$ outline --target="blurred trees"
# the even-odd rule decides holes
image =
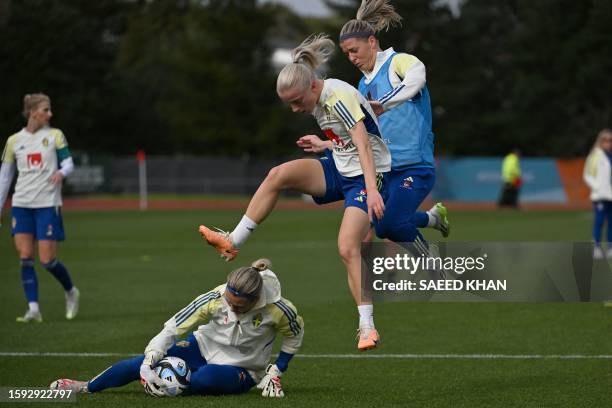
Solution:
[[[0,0],[0,139],[4,139],[24,124],[19,114],[24,93],[43,91],[52,96],[55,125],[64,129],[73,148],[125,154],[144,147],[150,153],[273,156],[299,153],[294,146],[296,136],[317,131],[315,122],[306,115],[293,114],[279,102],[275,92],[276,74],[270,64],[271,51],[279,45],[294,46],[313,31],[327,31],[335,40],[342,24],[354,16],[360,0],[343,1],[341,6],[331,2],[338,14],[327,20],[302,20],[281,6],[261,5],[255,0]],[[433,104],[438,153],[468,155],[502,154],[517,145],[528,155],[576,156],[585,154],[600,128],[612,125],[612,3],[608,0],[538,0],[467,0],[459,17],[443,7],[433,7],[428,0],[393,0],[393,4],[404,18],[403,27],[381,34],[381,46],[416,54],[426,65]],[[356,84],[361,74],[337,51],[328,75]]]
[[[426,64],[428,71],[428,84],[432,97],[437,152],[458,155],[504,154],[517,145],[528,155],[545,155],[561,157],[586,155],[600,128],[612,125],[612,3],[608,0],[538,0],[466,0],[459,16],[454,18],[448,9],[430,6],[429,2],[417,0],[397,0],[392,2],[404,19],[403,27],[380,35],[382,48],[393,46],[396,50],[414,54]],[[334,7],[344,18],[338,26],[354,16],[360,1],[354,0],[352,5]],[[355,69],[349,66],[345,78],[355,74]]]

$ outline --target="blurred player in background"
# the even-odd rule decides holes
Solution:
[[[519,149],[513,149],[509,154],[504,157],[502,164],[502,177],[503,183],[499,201],[498,203],[499,207],[519,208],[519,202],[518,204],[520,189],[522,185],[522,180],[520,162],[520,155],[521,153]]]
[[[586,160],[583,176],[586,183],[591,190],[590,198],[593,204],[594,218],[592,233],[592,237],[595,244],[593,256],[596,259],[604,259],[604,252],[601,245],[601,236],[604,222],[607,222],[607,238],[608,246],[606,254],[607,258],[612,258],[612,230],[611,226],[612,218],[612,129],[603,129],[599,133],[594,145]]]
[[[229,260],[234,258],[251,233],[272,212],[281,191],[291,189],[317,197],[326,197],[341,190],[345,208],[338,236],[338,251],[347,270],[349,287],[360,312],[360,323],[358,349],[365,350],[376,347],[380,337],[374,326],[372,313],[363,311],[364,307],[371,310],[372,302],[361,294],[361,243],[368,232],[371,220],[383,218],[385,206],[379,190],[383,172],[389,171],[391,159],[389,152],[382,139],[376,118],[366,99],[354,88],[345,82],[335,79],[322,80],[316,77],[314,70],[327,60],[335,48],[335,44],[324,35],[316,35],[309,38],[293,51],[293,63],[289,64],[280,72],[277,82],[277,92],[280,98],[289,105],[294,112],[311,113],[326,136],[333,141],[333,158],[336,174],[317,159],[305,159],[288,162],[272,169],[251,200],[243,218],[231,233],[220,233],[201,226],[200,231],[206,240],[224,257]]]
[[[435,180],[431,107],[424,64],[414,56],[403,53],[396,53],[392,48],[382,51],[375,33],[400,23],[401,19],[387,0],[364,0],[357,12],[357,18],[345,23],[340,34],[340,46],[349,59],[364,75],[359,84],[359,90],[368,100],[378,118],[384,138],[392,156],[392,169],[387,175],[387,194],[384,199],[387,210],[386,215],[377,226],[377,236],[399,242],[412,242],[426,250],[427,244],[417,228],[431,227],[440,230],[444,238],[450,234],[450,227],[446,208],[439,202],[427,212],[417,212],[418,208],[432,190]],[[321,152],[332,147],[330,142],[320,140],[316,135],[306,135],[297,142],[307,152]],[[322,201],[315,198],[316,203]]]
[[[34,264],[34,243],[38,240],[38,251],[40,263],[60,282],[65,292],[66,304],[66,319],[73,319],[78,312],[79,298],[79,291],[73,284],[68,270],[56,257],[58,241],[64,241],[64,230],[61,209],[62,202],[61,193],[62,180],[72,172],[74,166],[66,139],[61,130],[50,127],[49,123],[52,116],[50,98],[43,94],[29,94],[24,96],[24,108],[23,113],[27,121],[26,127],[8,138],[2,157],[2,166],[0,170],[0,212],[3,207],[16,170],[18,174],[14,193],[12,199],[12,233],[20,261],[23,287],[28,304],[28,309],[24,316],[16,318],[18,322],[43,322],[38,301],[38,284]]]
[[[198,297],[166,322],[162,331],[151,340],[142,355],[116,363],[89,381],[60,379],[53,382],[49,388],[88,393],[99,392],[109,388],[119,387],[140,379],[148,393],[157,396],[165,396],[164,385],[152,370],[156,363],[166,356],[174,356],[185,360],[191,371],[189,393],[204,395],[239,394],[246,392],[257,384],[265,397],[284,397],[280,378],[287,369],[290,361],[301,345],[304,333],[303,320],[292,303],[281,296],[281,285],[275,274],[270,270],[271,264],[266,258],[255,261],[250,267],[240,267],[228,275],[227,282]],[[269,364],[274,341],[277,334],[283,335],[281,350],[274,364]],[[176,341],[186,335],[186,339]]]

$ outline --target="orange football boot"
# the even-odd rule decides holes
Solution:
[[[373,349],[377,347],[380,340],[380,336],[375,328],[359,328],[357,334],[358,344],[358,348],[360,351],[364,351]]]
[[[235,248],[231,241],[229,237],[229,233],[217,228],[218,232],[210,229],[203,225],[199,225],[199,232],[209,245],[213,246],[218,253],[227,261],[232,261],[238,254],[239,250]]]

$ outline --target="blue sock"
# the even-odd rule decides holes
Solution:
[[[190,394],[209,395],[238,394],[246,392],[255,385],[254,381],[247,371],[241,368],[228,365],[217,365],[212,364],[203,366],[194,372],[192,372],[190,390]]]
[[[30,302],[38,302],[38,286],[36,273],[34,267],[34,260],[30,258],[24,258],[20,259],[21,269],[22,283],[27,301]]]
[[[604,203],[605,219],[607,230],[607,236],[608,248],[612,247],[611,246],[612,238],[612,230],[611,226],[612,216],[612,202],[610,201],[605,201]]]
[[[133,358],[121,361],[113,365],[89,381],[88,386],[88,391],[93,393],[102,391],[107,388],[118,387],[125,385],[140,378],[140,367],[145,357],[141,355]]]
[[[61,262],[55,259],[48,263],[43,265],[62,285],[65,291],[70,291],[73,287],[71,279],[67,269]]]

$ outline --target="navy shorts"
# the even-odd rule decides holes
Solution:
[[[35,239],[40,241],[42,240],[63,241],[65,237],[63,222],[61,211],[61,207],[32,208],[12,207],[12,235],[21,233],[34,235]]]
[[[410,168],[402,170],[393,170],[385,175],[385,191],[381,194],[385,202],[386,210],[390,217],[397,219],[401,219],[407,217],[411,217],[417,210],[432,190],[435,183],[435,169],[431,168]]]
[[[320,197],[312,197],[316,204],[321,205],[333,202],[344,200],[344,195],[342,187],[342,180],[334,161],[331,150],[325,150],[325,156],[318,159],[323,168],[326,184],[326,191],[324,196]]]

